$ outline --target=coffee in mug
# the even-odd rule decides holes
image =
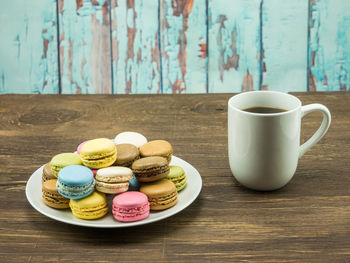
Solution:
[[[325,135],[331,123],[331,116],[329,111],[324,105],[318,104],[313,104],[302,106],[301,102],[297,97],[285,93],[269,91],[252,91],[250,92],[244,92],[230,98],[228,102],[228,146],[229,162],[232,173],[239,183],[249,188],[257,190],[274,190],[282,187],[290,181],[296,170],[299,158]],[[320,127],[311,138],[300,146],[300,139],[301,121],[304,115],[317,110],[323,114],[323,120]]]
[[[270,107],[266,107],[256,106],[257,107],[252,107],[244,109],[241,110],[249,112],[254,113],[269,114],[283,112],[288,110],[283,109]]]

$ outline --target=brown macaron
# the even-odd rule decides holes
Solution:
[[[45,181],[42,186],[42,197],[43,201],[46,205],[54,208],[61,209],[69,208],[69,201],[71,200],[64,197],[59,194],[56,187],[57,179],[50,179],[52,180]]]
[[[118,153],[117,158],[114,164],[115,166],[119,166],[130,167],[135,160],[139,159],[139,151],[137,147],[131,144],[119,144],[115,146],[117,147],[117,152]]]
[[[178,199],[178,196],[176,188],[174,184],[174,183],[169,180],[165,179],[149,183],[142,184],[139,191],[147,195],[150,205],[150,209],[153,210],[163,210],[169,208],[173,206],[177,203]]]
[[[170,169],[167,161],[164,157],[156,156],[150,156],[152,157],[147,157],[136,160],[132,165],[132,169],[138,181],[143,182],[151,182],[159,180],[165,177],[169,174],[169,169]]]
[[[53,179],[57,179],[53,174],[51,169],[50,167],[50,163],[48,163],[43,167],[42,178],[42,183],[44,183],[46,181]]]
[[[170,163],[172,154],[173,154],[173,149],[170,143],[164,140],[156,140],[148,142],[139,148],[141,156],[143,157],[156,156],[161,156],[167,159],[168,163]]]

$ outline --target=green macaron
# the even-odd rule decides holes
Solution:
[[[70,165],[82,165],[82,162],[79,154],[73,153],[60,153],[62,154],[55,155],[50,162],[50,167],[54,176],[56,177],[58,176],[58,172],[63,168]]]
[[[166,178],[174,183],[178,192],[185,188],[185,187],[187,183],[187,178],[185,173],[183,169],[179,166],[170,166],[170,171]]]

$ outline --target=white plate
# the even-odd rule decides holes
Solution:
[[[190,205],[197,197],[201,191],[202,181],[200,174],[192,165],[181,159],[173,155],[170,165],[175,165],[183,168],[187,176],[187,185],[183,190],[179,192],[178,199],[178,203],[174,206],[163,211],[155,212],[151,212],[148,218],[140,221],[125,223],[119,222],[114,219],[111,212],[111,201],[114,195],[107,195],[109,200],[109,211],[107,215],[100,219],[94,220],[84,220],[76,218],[69,209],[60,210],[49,207],[43,203],[41,194],[42,194],[41,188],[42,172],[43,166],[36,170],[29,179],[26,186],[26,195],[29,202],[37,211],[46,216],[55,220],[70,224],[88,227],[107,228],[114,228],[136,226],[155,222],[169,217],[181,211]]]

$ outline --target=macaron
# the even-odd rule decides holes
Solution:
[[[81,150],[83,146],[87,141],[87,140],[83,142],[78,145],[77,150],[76,149],[77,154],[80,154],[81,152]]]
[[[84,166],[80,165],[71,165],[61,169],[58,175],[57,188],[59,193],[63,196],[70,199],[78,199],[83,198],[90,195],[94,191],[95,187],[95,181],[93,176],[93,172],[88,168]]]
[[[48,206],[53,208],[62,209],[69,208],[69,202],[70,200],[60,195],[56,187],[57,179],[52,179],[45,181],[42,186],[42,199],[44,203]]]
[[[167,160],[163,157],[157,156],[153,156],[151,157],[147,157],[136,160],[132,165],[132,169],[138,181],[143,182],[150,182],[154,181],[159,180],[166,177],[168,175],[169,171],[169,166]]]
[[[128,191],[139,191],[140,185],[141,187],[141,184],[137,179],[133,173],[133,179],[129,180],[129,187]]]
[[[126,167],[113,166],[105,168],[102,168],[97,171],[96,178],[96,189],[100,192],[111,194],[115,194],[124,192],[128,191],[129,185],[129,180],[133,179],[133,173],[131,169]]]
[[[167,174],[166,178],[174,183],[178,192],[185,188],[185,187],[187,183],[187,178],[185,173],[182,167],[178,166],[170,166],[170,170],[168,176]]]
[[[164,210],[173,206],[177,203],[178,197],[177,191],[175,186],[174,183],[166,179],[161,180],[149,183],[142,184],[140,188],[140,192],[146,194],[150,203],[150,209],[153,210]]]
[[[76,153],[79,154],[81,153],[82,146],[88,141],[83,141],[85,142],[80,143],[77,148]],[[95,178],[97,171],[97,169],[94,169],[90,168],[92,171]]]
[[[82,163],[81,159],[79,154],[73,153],[61,153],[56,155],[51,159],[50,164],[50,165],[52,172],[52,173],[57,179],[58,173],[62,168],[63,168],[70,165],[81,165]]]
[[[112,212],[116,220],[122,222],[131,222],[143,220],[149,216],[150,207],[147,196],[142,193],[134,191],[129,191],[131,192],[126,192],[121,194],[114,197],[113,201],[113,205]]]
[[[42,178],[42,183],[51,179],[57,179],[57,177],[53,175],[50,165],[50,163],[48,163],[43,167]]]
[[[95,177],[97,173],[98,169],[91,169],[90,167],[90,169],[93,173],[94,178]]]
[[[148,142],[139,148],[141,156],[142,157],[157,156],[161,156],[167,159],[168,163],[171,161],[171,157],[173,153],[173,149],[170,143],[164,140],[156,140]]]
[[[130,167],[135,160],[139,159],[139,151],[137,147],[135,145],[131,144],[118,144],[117,146],[116,144],[117,152],[117,158],[115,163],[113,165],[120,166]]]
[[[110,166],[116,161],[117,157],[117,152],[116,145],[109,139],[103,138],[100,138],[87,141],[81,148],[80,156],[83,163],[86,166],[93,169],[98,169]]]
[[[69,205],[72,211],[73,215],[79,218],[91,220],[100,218],[107,214],[108,210],[108,207],[106,195],[102,193],[95,191],[90,195],[84,198],[76,200],[71,199],[69,203]]]
[[[144,135],[140,134],[141,133],[126,131],[128,132],[124,132],[120,133],[115,137],[114,142],[116,144],[132,144],[136,146],[138,148],[147,143],[147,139]]]

